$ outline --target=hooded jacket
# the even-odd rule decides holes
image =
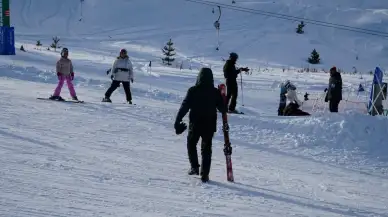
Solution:
[[[133,68],[132,63],[129,59],[127,55],[125,58],[117,57],[117,58],[114,62],[111,69],[113,77],[113,80],[119,81],[123,81],[127,82],[133,79]]]
[[[209,68],[202,68],[199,73],[197,79],[196,84],[188,89],[187,93],[183,101],[179,110],[176,118],[176,122],[181,122],[183,118],[190,110],[189,117],[189,130],[209,131],[216,132],[217,116],[217,108],[221,113],[226,113],[226,107],[224,104],[223,99],[219,90],[214,87],[214,82],[212,70]]]

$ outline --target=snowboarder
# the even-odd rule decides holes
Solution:
[[[238,92],[237,78],[238,74],[242,72],[243,71],[248,72],[249,70],[247,67],[243,68],[238,68],[237,70],[235,65],[238,59],[238,54],[231,52],[229,58],[224,65],[223,69],[224,75],[225,80],[226,78],[227,94],[227,102],[226,106],[228,107],[229,111],[234,113],[237,112],[236,109],[237,100]]]
[[[326,97],[325,98],[325,102],[329,102],[329,108],[330,112],[338,112],[338,108],[339,104],[342,99],[342,79],[341,75],[337,70],[335,66],[330,69],[330,74],[329,85],[327,91]]]
[[[285,80],[280,86],[280,98],[278,110],[278,116],[283,116],[284,114],[283,112],[286,107],[287,103],[287,99],[286,95],[289,90],[294,90],[295,92],[296,88],[295,85],[293,85],[289,80]]]
[[[74,78],[74,72],[72,62],[68,57],[69,52],[68,48],[63,48],[61,51],[61,58],[57,61],[56,65],[56,69],[58,80],[58,84],[54,92],[54,94],[48,99],[55,100],[64,101],[64,100],[60,95],[64,82],[66,81],[72,99],[78,101],[74,87],[73,83],[72,82]]]
[[[222,96],[219,90],[214,87],[213,71],[209,68],[202,68],[199,72],[195,86],[190,87],[185,98],[182,103],[180,108],[177,114],[174,126],[175,130],[178,135],[184,132],[186,128],[186,124],[181,121],[190,109],[189,120],[189,130],[187,138],[187,146],[188,156],[191,168],[188,172],[189,175],[201,175],[201,180],[206,183],[209,179],[209,174],[211,165],[212,149],[212,140],[217,127],[217,108],[222,114],[226,114],[226,107],[224,104]],[[201,136],[202,139],[201,144],[201,149],[202,161],[200,174],[199,171],[199,167],[197,151],[197,144]]]
[[[284,108],[283,113],[284,116],[309,116],[310,114],[298,108],[304,103],[300,101],[297,96],[296,89],[290,88],[287,91],[287,92],[285,95],[287,99],[287,101],[289,101],[288,105]]]
[[[105,96],[102,101],[105,102],[112,102],[110,98],[111,94],[120,86],[120,82],[122,84],[126,95],[126,100],[128,104],[132,104],[132,96],[130,88],[130,82],[133,83],[133,68],[132,63],[129,59],[126,49],[121,49],[120,52],[119,56],[117,58],[114,62],[112,67],[110,71],[108,70],[107,74],[112,73],[112,83],[108,90],[106,91]]]

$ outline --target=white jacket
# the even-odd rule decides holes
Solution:
[[[113,76],[113,80],[120,81],[129,81],[134,78],[132,62],[130,61],[128,57],[124,58],[117,58],[114,62],[111,69],[111,72]],[[120,69],[127,69],[127,71],[123,70]]]
[[[298,99],[297,95],[296,90],[288,89],[286,94],[285,94],[287,98],[288,101],[291,102],[296,102],[300,107],[303,103]]]

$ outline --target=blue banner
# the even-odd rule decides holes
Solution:
[[[14,31],[14,27],[12,27],[0,26],[0,55],[15,55],[15,42]]]
[[[368,110],[369,114],[373,109],[372,106],[373,108],[372,104],[374,100],[373,98],[374,94],[374,85],[378,85],[382,86],[383,77],[383,73],[381,69],[378,67],[376,67],[374,74],[374,76],[371,89],[369,101],[368,106]]]

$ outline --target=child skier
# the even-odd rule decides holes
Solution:
[[[64,99],[60,96],[61,90],[65,81],[66,81],[72,99],[78,101],[72,80],[74,79],[74,74],[72,62],[68,57],[69,52],[67,48],[63,48],[61,52],[61,58],[57,61],[56,66],[56,70],[58,78],[58,84],[54,92],[54,94],[48,99],[55,100],[64,101]]]
[[[133,82],[133,68],[132,63],[129,59],[126,49],[120,49],[120,54],[114,62],[112,67],[110,71],[108,70],[107,74],[112,73],[112,83],[108,90],[106,91],[105,96],[102,101],[105,102],[112,102],[110,98],[111,94],[120,86],[120,83],[122,83],[126,96],[126,99],[128,104],[132,104],[132,97],[130,89],[130,82],[134,83]]]

